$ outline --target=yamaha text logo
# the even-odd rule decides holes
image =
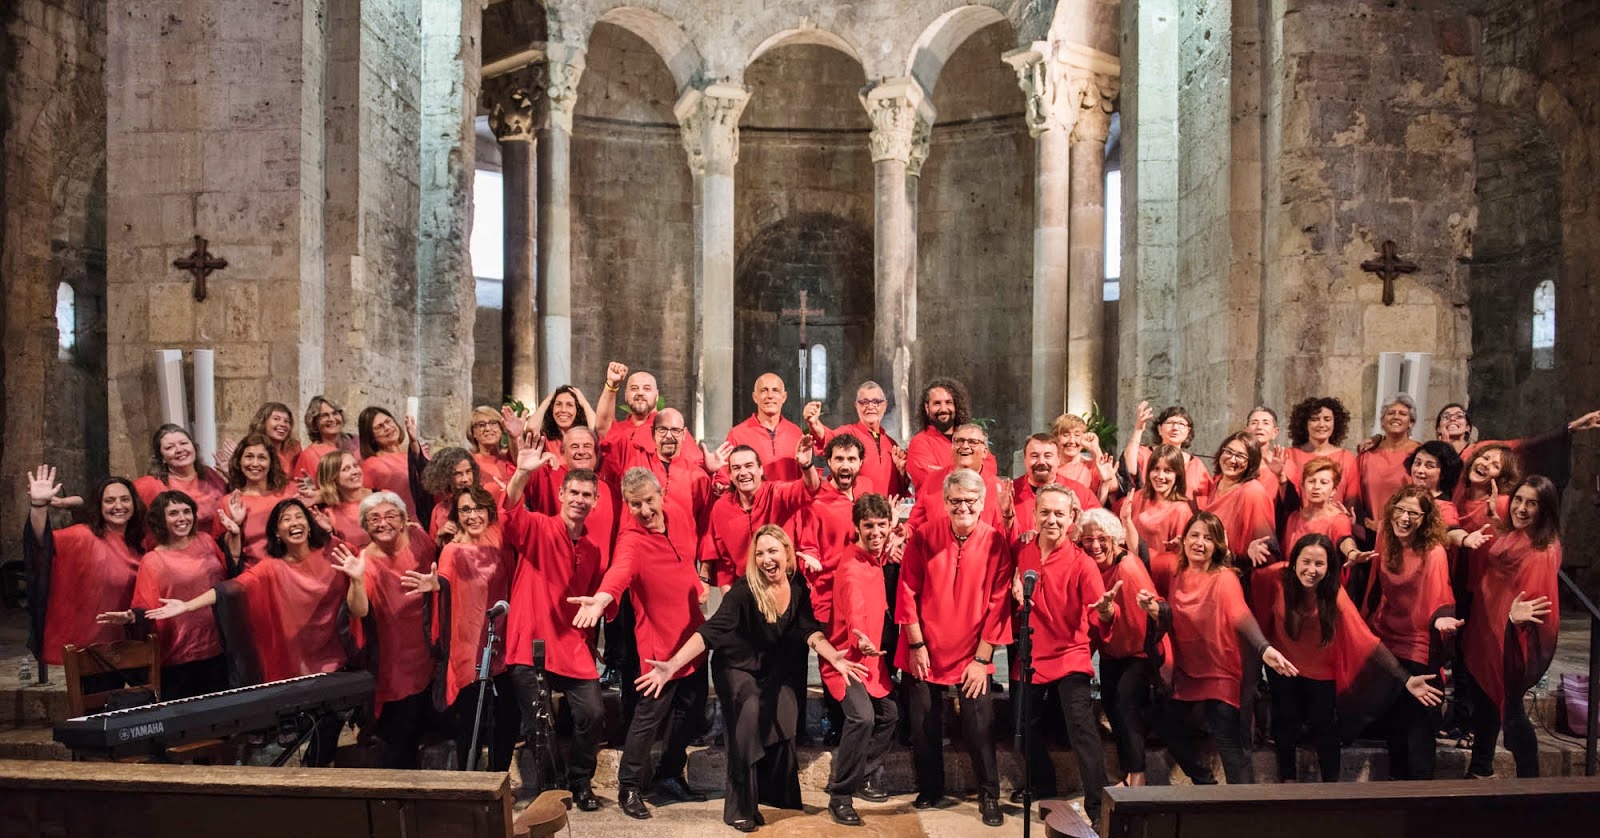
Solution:
[[[120,730],[118,734],[120,741],[129,741],[135,739],[140,739],[164,733],[164,722],[155,722],[146,724],[132,726]]]

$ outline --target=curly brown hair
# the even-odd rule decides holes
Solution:
[[[1341,445],[1348,433],[1352,416],[1339,399],[1330,396],[1306,398],[1294,406],[1291,412],[1289,428],[1292,445],[1297,447],[1306,445],[1309,441],[1308,425],[1311,419],[1319,410],[1325,408],[1333,412],[1334,426],[1329,442],[1334,445]]]
[[[1385,505],[1380,523],[1379,546],[1385,566],[1392,573],[1399,573],[1402,567],[1403,551],[1409,549],[1419,554],[1424,554],[1434,547],[1444,544],[1446,536],[1443,520],[1431,491],[1419,485],[1406,485],[1397,490]],[[1393,516],[1398,503],[1408,498],[1416,499],[1422,513],[1422,519],[1410,537],[1404,543],[1393,531]]]
[[[949,393],[954,404],[954,416],[951,427],[954,428],[971,422],[970,398],[967,389],[960,381],[949,377],[939,377],[931,380],[923,390],[919,401],[922,427],[925,430],[933,425],[926,408],[931,392],[936,389],[944,389]]]

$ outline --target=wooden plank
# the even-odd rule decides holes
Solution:
[[[509,776],[505,773],[386,770],[378,769],[279,768],[243,766],[138,765],[52,761],[0,760],[0,790],[31,788],[74,791],[158,793],[173,790],[185,794],[228,794],[242,796],[281,797],[378,798],[389,796],[408,799],[489,801],[510,798]]]
[[[1436,802],[1440,805],[1449,805],[1449,801],[1476,798],[1547,800],[1558,798],[1600,796],[1600,778],[1576,777],[1558,777],[1533,780],[1377,782],[1182,786],[1108,787],[1104,793],[1108,801],[1127,812],[1162,809],[1178,803],[1191,810],[1259,805],[1276,806],[1285,803],[1342,805],[1352,803],[1400,800]]]

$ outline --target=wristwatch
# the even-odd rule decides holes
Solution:
[[[988,659],[981,657],[975,656],[973,660],[978,663],[986,666],[992,664],[992,659]]]

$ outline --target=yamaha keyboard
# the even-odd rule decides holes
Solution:
[[[120,755],[161,751],[185,742],[274,729],[282,722],[300,715],[343,711],[370,703],[374,680],[369,672],[335,672],[309,675],[181,699],[67,719],[54,727],[54,739],[75,752]]]

